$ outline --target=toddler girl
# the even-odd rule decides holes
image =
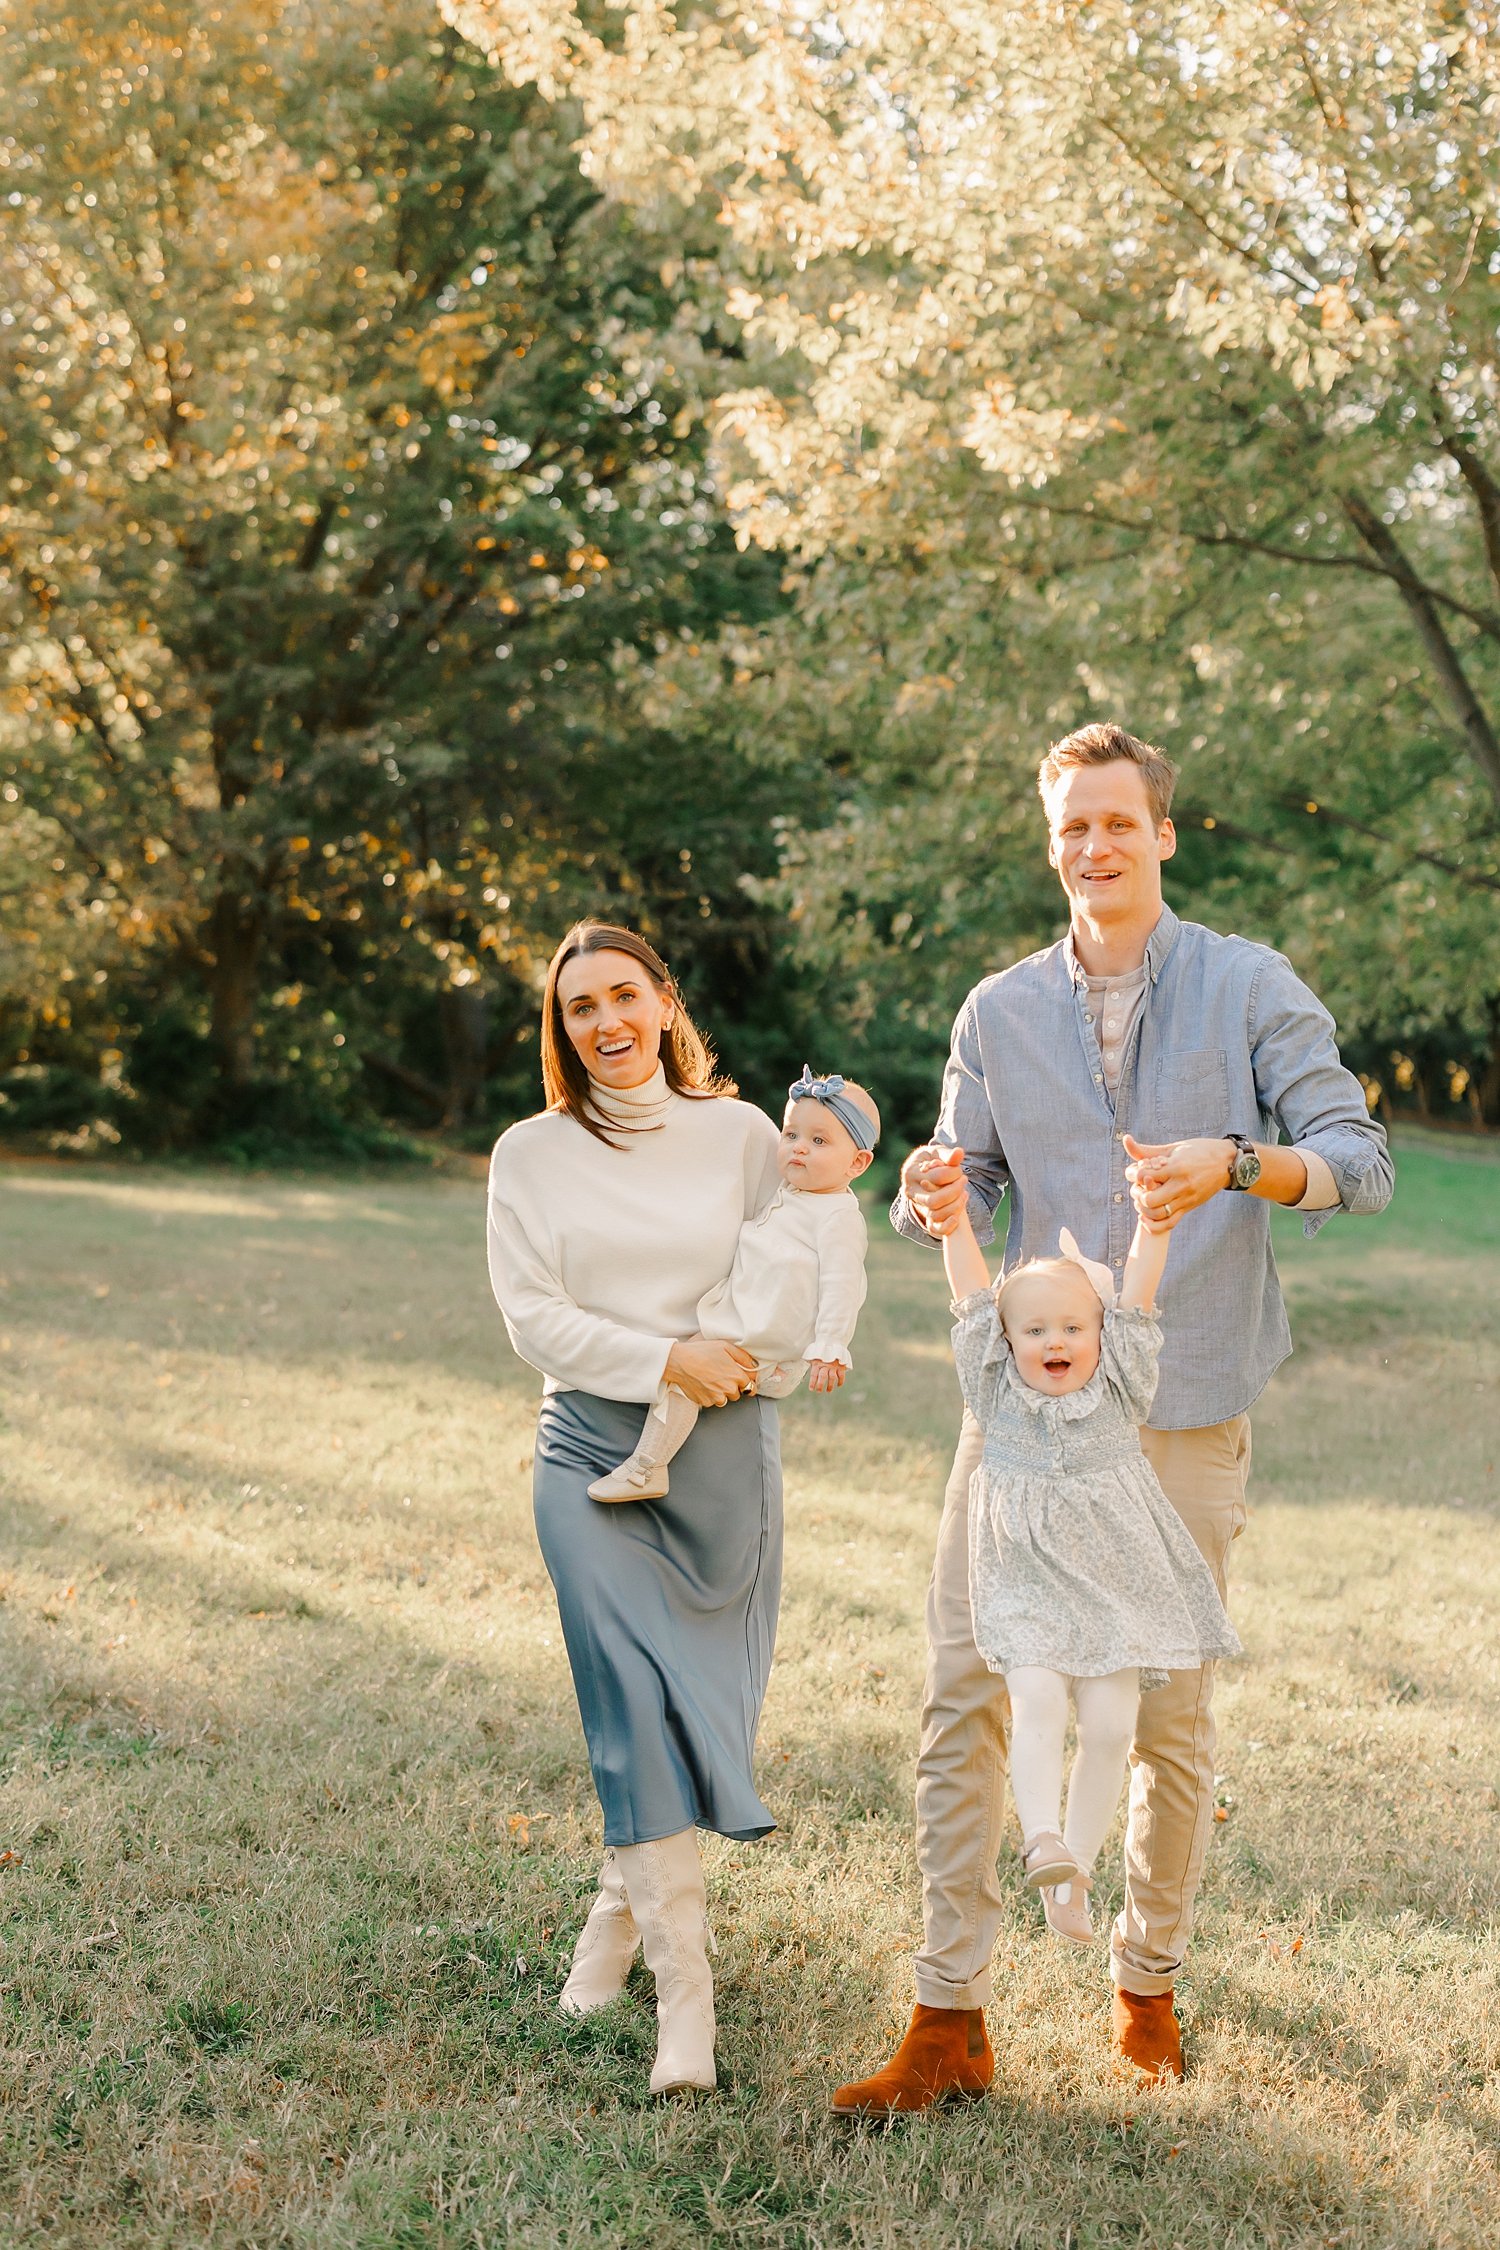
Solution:
[[[1082,1257],[1066,1229],[1059,1238],[1063,1256],[1018,1267],[993,1290],[972,1226],[965,1215],[944,1239],[945,1264],[955,1304],[954,1348],[962,1392],[986,1439],[970,1498],[970,1591],[976,1645],[991,1668],[1004,1674],[1011,1705],[1010,1783],[1022,1831],[1026,1885],[1041,1891],[1047,1923],[1056,1935],[1085,1944],[1094,1936],[1088,1902],[1093,1867],[1119,1798],[1141,1690],[1164,1684],[1167,1673],[1241,1652],[1210,1572],[1146,1460],[1136,1433],[1154,1398],[1161,1333],[1153,1307],[1170,1237],[1139,1220],[1117,1306],[1108,1267]],[[1060,1821],[1064,1740],[1071,1687],[1078,1745]]]
[[[813,1390],[828,1391],[840,1386],[851,1363],[848,1348],[865,1295],[866,1227],[852,1184],[870,1165],[879,1132],[879,1112],[865,1089],[836,1075],[814,1079],[806,1065],[800,1079],[790,1087],[778,1152],[779,1188],[766,1208],[742,1227],[730,1276],[701,1299],[697,1308],[700,1334],[743,1345],[757,1361],[755,1388],[761,1396],[782,1399],[796,1388],[806,1367]],[[634,1451],[618,1468],[588,1486],[591,1498],[610,1502],[662,1498],[669,1489],[668,1465],[694,1428],[699,1410],[681,1391],[664,1385]]]

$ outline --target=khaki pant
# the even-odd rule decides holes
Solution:
[[[924,1943],[916,1962],[916,1997],[927,2006],[967,2008],[986,2005],[992,1997],[990,1959],[1002,1916],[996,1864],[1003,1837],[1009,1710],[1004,1681],[989,1669],[974,1645],[968,1589],[968,1487],[981,1453],[981,1432],[967,1412],[945,1497],[927,1609],[929,1651],[916,1796],[918,1860],[923,1882]],[[1112,1936],[1112,1971],[1117,1984],[1140,1995],[1168,1990],[1178,1974],[1191,1932],[1195,1898],[1212,1821],[1215,1742],[1211,1666],[1172,1674],[1168,1685],[1143,1695],[1131,1754],[1125,1904]],[[1243,1528],[1251,1443],[1248,1416],[1209,1427],[1175,1432],[1140,1431],[1146,1455],[1225,1594],[1230,1544]]]

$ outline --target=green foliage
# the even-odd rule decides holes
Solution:
[[[971,978],[1055,934],[1058,904],[1040,869],[1031,776],[1045,743],[1091,718],[1116,717],[1183,763],[1177,904],[1285,946],[1373,1057],[1423,1048],[1500,1123],[1500,410],[1493,347],[1500,273],[1493,195],[1500,93],[1494,8],[1343,0],[1271,14],[1252,0],[935,10],[923,0],[804,13],[624,7],[630,36],[608,39],[567,0],[444,0],[445,11],[520,81],[583,104],[594,166],[626,201],[719,199],[718,301],[741,332],[743,360],[721,365],[717,455],[741,534],[791,558],[794,608],[740,658],[767,740],[794,709],[840,775],[843,805],[827,831],[794,840],[781,893],[804,960],[868,1022],[936,1051],[936,1025]]]
[[[1088,718],[1119,717],[1181,760],[1174,904],[1280,945],[1327,998],[1377,1100],[1452,1120],[1500,1122],[1500,426],[1493,351],[1500,269],[1492,196],[1499,90],[1492,9],[1337,0],[1270,18],[1254,0],[936,12],[923,0],[805,14],[498,0],[429,0],[228,1],[205,16],[179,0],[17,0],[0,35],[0,1123],[57,1145],[367,1153],[437,1127],[474,1145],[536,1100],[539,967],[569,919],[596,910],[638,922],[663,946],[748,1093],[771,1103],[804,1054],[869,1077],[898,1136],[925,1129],[953,1005],[970,982],[1058,933],[1031,777],[1044,744]]]
[[[146,1143],[279,1137],[300,1102],[357,1120],[393,1096],[421,1124],[467,1119],[531,1006],[534,972],[571,912],[640,902],[659,927],[726,908],[737,928],[751,920],[738,877],[772,861],[759,774],[720,748],[706,772],[644,715],[631,657],[775,605],[775,572],[733,545],[706,474],[693,397],[700,323],[677,261],[580,176],[566,115],[508,86],[416,0],[342,0],[335,8],[228,6],[209,19],[173,0],[87,9],[34,0],[7,15],[0,262],[11,304],[0,338],[9,411],[0,445],[0,606],[11,652],[0,723],[7,912],[21,952],[0,996],[11,1057],[56,1068],[102,1054],[136,1101],[114,1109]],[[162,1013],[188,1067],[162,1085]],[[261,1079],[304,1084],[277,1109]]]

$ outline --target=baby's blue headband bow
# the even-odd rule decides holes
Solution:
[[[811,1099],[826,1107],[844,1126],[858,1149],[867,1151],[875,1148],[877,1135],[869,1120],[857,1105],[845,1092],[846,1080],[839,1074],[815,1079],[805,1063],[802,1076],[788,1088],[789,1101]]]

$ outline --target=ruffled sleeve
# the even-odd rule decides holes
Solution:
[[[830,1206],[819,1244],[819,1284],[817,1316],[813,1340],[806,1354],[807,1359],[836,1362],[846,1367],[852,1366],[849,1348],[855,1325],[867,1293],[865,1266],[867,1228],[858,1203],[852,1193],[825,1199]]]
[[[1163,1339],[1161,1324],[1153,1312],[1138,1307],[1105,1309],[1101,1350],[1101,1368],[1108,1386],[1132,1423],[1143,1423],[1149,1414],[1158,1382],[1158,1362]]]
[[[1011,1355],[991,1289],[973,1293],[952,1307],[956,1317],[952,1340],[958,1377],[965,1403],[983,1429],[990,1426],[998,1390],[1003,1382]]]

